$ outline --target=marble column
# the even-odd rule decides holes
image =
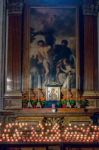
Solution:
[[[98,9],[98,1],[96,0],[87,0],[89,1],[83,0],[84,2],[83,8],[84,20],[84,92],[87,97],[89,97],[89,106],[94,107],[99,107],[99,97],[98,86],[99,88],[98,81],[99,76],[98,65],[98,58],[99,60],[98,53],[98,40],[97,27]]]
[[[4,87],[3,89],[4,83],[3,82],[4,70],[3,72],[4,68],[3,65],[4,67],[4,62],[3,64],[4,60],[4,53],[3,48],[4,50],[4,43],[3,45],[4,41],[4,31],[5,29],[4,28],[5,16],[4,12],[5,0],[0,0],[0,110],[4,109],[3,108],[3,91]]]
[[[98,81],[97,83],[98,77],[98,53],[97,48],[98,50],[97,44],[98,46],[97,41],[97,16],[98,12],[97,14],[98,9],[97,5],[92,0],[88,0],[87,3],[85,0],[85,4],[83,8],[84,16],[84,90],[91,91],[97,91],[98,87]]]
[[[99,89],[99,11],[98,13],[97,23],[98,29],[98,91]]]
[[[98,92],[99,90],[99,11],[98,13],[97,23],[98,29]],[[99,98],[97,101],[97,105],[99,108]]]

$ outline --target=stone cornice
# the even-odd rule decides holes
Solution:
[[[97,15],[99,11],[99,0],[95,0],[94,2],[88,2],[84,1],[83,4],[83,13],[84,15],[88,15],[97,16]]]

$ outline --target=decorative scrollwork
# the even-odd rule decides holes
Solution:
[[[10,0],[8,0],[7,9],[8,7],[8,14],[21,14],[23,10],[23,0],[21,0],[10,2]]]
[[[54,126],[55,124],[62,125],[62,124],[64,117],[58,117],[60,118],[52,117],[49,118],[48,116],[47,118],[45,117],[43,121],[43,124],[47,126],[47,125],[50,126]]]

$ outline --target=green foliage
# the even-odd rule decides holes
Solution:
[[[44,106],[46,102],[45,99],[44,101],[40,101],[41,105]]]
[[[60,108],[62,105],[61,101],[59,101],[56,105],[57,108]]]
[[[89,106],[89,101],[86,99],[81,100],[79,101],[81,108],[86,108],[84,107]]]
[[[67,100],[61,100],[61,104],[64,105],[62,104],[67,104]]]
[[[76,100],[72,99],[67,99],[69,100],[64,99],[60,100],[60,101],[56,103],[56,107],[59,108],[61,108],[63,104],[65,107],[69,107],[68,106],[69,103],[71,107],[74,108],[75,108],[76,104]],[[77,100],[77,104],[78,103],[80,108],[84,108],[88,106],[89,106],[89,101],[86,99],[80,99],[82,100]],[[22,101],[22,105],[23,107],[27,107],[28,105],[29,100],[27,99],[23,99]],[[36,100],[31,99],[30,101],[32,106],[35,107],[37,104],[38,100],[34,99]],[[43,100],[41,101],[40,102],[41,106],[43,107],[47,107],[48,103],[47,105],[47,101]]]
[[[23,98],[22,103],[28,104],[29,100],[25,99],[24,100]]]
[[[37,100],[30,100],[30,101],[32,105],[33,106],[37,104]]]
[[[75,105],[76,104],[75,100],[69,100],[70,105]]]

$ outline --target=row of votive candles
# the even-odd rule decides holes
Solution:
[[[1,123],[0,126],[0,143],[5,142],[9,143],[26,142],[26,143],[33,142],[61,142],[84,143],[99,143],[99,126],[89,125],[82,124],[78,125],[69,124],[65,126],[61,126],[57,123],[56,122],[53,126],[51,123],[40,123],[35,126],[31,123],[25,122],[16,123],[18,122],[14,123],[9,123],[5,124],[5,125]]]

